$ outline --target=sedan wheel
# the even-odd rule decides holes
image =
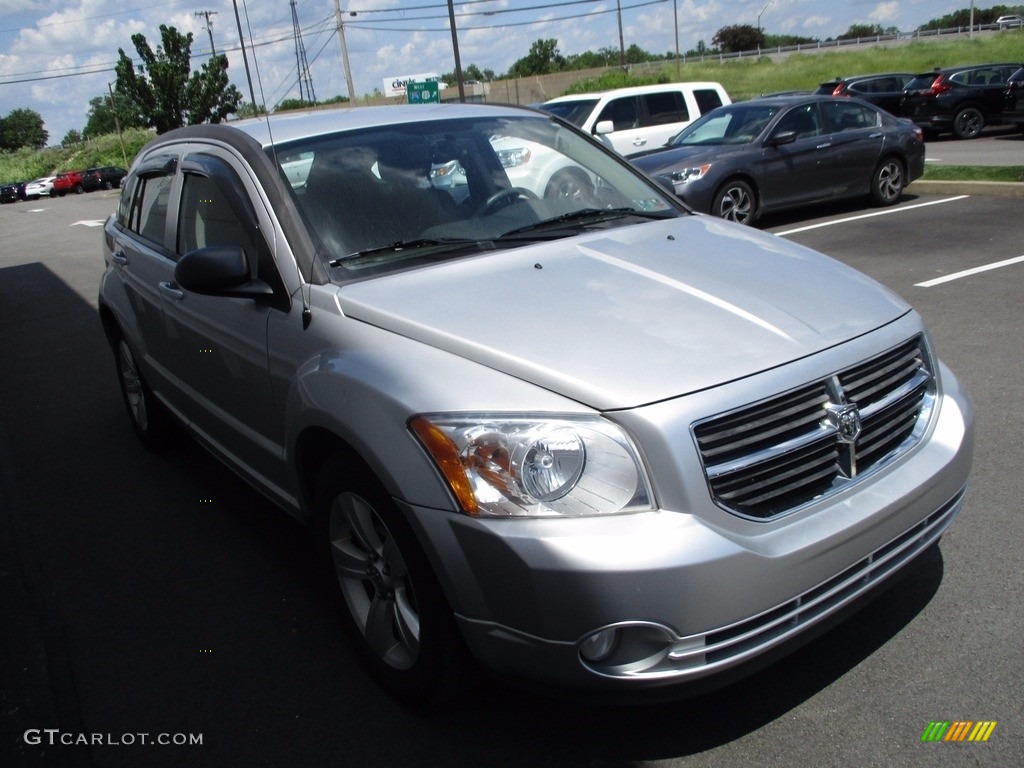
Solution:
[[[752,188],[745,182],[738,180],[727,182],[716,194],[712,207],[712,214],[722,218],[744,224],[752,224],[756,218],[756,199]]]
[[[985,120],[980,110],[972,107],[966,107],[956,114],[953,124],[953,133],[960,139],[972,139],[977,137],[981,132],[985,125]]]
[[[591,186],[588,179],[582,174],[570,170],[564,169],[554,174],[546,186],[545,193],[545,198],[564,198],[577,199],[590,196]]]
[[[897,158],[889,158],[880,163],[872,175],[871,189],[872,197],[877,204],[884,206],[892,205],[898,201],[905,187],[905,175],[902,163]]]
[[[382,685],[403,700],[419,704],[445,698],[463,688],[468,667],[468,656],[444,594],[413,531],[382,486],[376,482],[367,466],[340,453],[327,461],[320,472],[315,499],[316,525],[327,544],[333,576],[342,605],[345,624],[367,666]]]

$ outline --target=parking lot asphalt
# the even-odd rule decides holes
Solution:
[[[1017,766],[1024,763],[1024,616],[1020,610],[1024,571],[1020,566],[1024,448],[1018,436],[1024,408],[1018,393],[1024,369],[1019,297],[1024,286],[1024,244],[1017,200],[980,196],[911,194],[892,210],[851,203],[767,218],[760,227],[831,255],[865,272],[909,300],[925,316],[939,355],[962,377],[979,415],[976,462],[964,512],[949,533],[892,589],[845,623],[760,673],[720,691],[671,704],[614,708],[556,700],[487,680],[460,700],[425,712],[398,706],[365,676],[343,638],[325,582],[312,562],[304,531],[190,442],[159,456],[141,449],[129,427],[95,309],[101,259],[99,222],[114,208],[116,194],[95,194],[0,208],[0,605],[0,766],[465,766],[613,768],[619,766]],[[925,743],[920,738],[931,721],[997,721],[986,743]],[[140,734],[201,736],[201,745],[142,744]],[[92,741],[61,746],[63,734]]]

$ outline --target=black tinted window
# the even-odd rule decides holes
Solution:
[[[701,113],[704,114],[722,105],[723,103],[719,94],[716,90],[710,89],[699,89],[694,91],[694,98]]]
[[[663,125],[689,121],[689,115],[681,92],[675,91],[661,93],[649,94],[640,97],[646,108],[646,125]]]
[[[163,246],[169,198],[173,175],[162,174],[137,178],[134,183],[125,190],[119,212],[119,219],[124,226],[148,240]],[[126,214],[122,219],[121,214],[126,198],[128,202]]]
[[[615,131],[632,129],[639,126],[639,119],[636,98],[631,96],[612,100],[604,108],[598,118],[597,122],[608,120],[613,122]]]

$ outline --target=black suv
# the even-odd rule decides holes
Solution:
[[[1004,110],[1002,117],[1003,122],[1015,124],[1024,132],[1024,68],[1021,68],[1010,77],[1004,88]]]
[[[121,181],[126,176],[127,172],[124,168],[110,166],[90,168],[83,172],[82,185],[85,191],[94,191],[98,189],[103,189],[108,190],[120,186]]]
[[[1021,63],[998,63],[938,69],[915,77],[906,87],[903,93],[898,114],[914,121],[929,135],[950,131],[959,139],[977,138],[986,124],[1000,124],[1004,101],[1004,87],[1010,76],[1021,67]]]
[[[815,93],[822,95],[856,97],[874,104],[893,114],[897,114],[904,89],[916,76],[912,73],[880,73],[837,78],[821,84]]]

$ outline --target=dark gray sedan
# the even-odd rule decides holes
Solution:
[[[721,107],[706,114],[675,136],[664,148],[630,160],[673,191],[695,210],[751,225],[761,213],[842,198],[869,196],[879,205],[895,204],[908,184],[923,173],[925,152],[922,131],[913,124],[857,99],[808,96],[762,98]]]

